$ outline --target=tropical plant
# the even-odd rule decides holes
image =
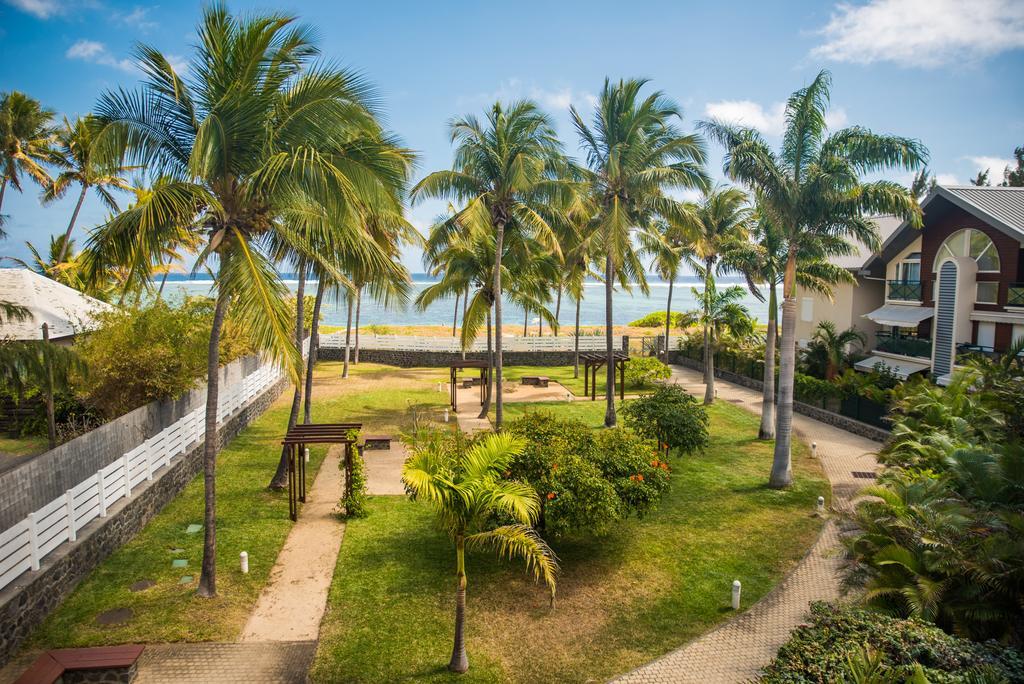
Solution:
[[[246,324],[256,347],[270,352],[298,383],[300,358],[287,330],[290,318],[284,288],[271,257],[286,243],[310,263],[337,271],[329,256],[314,248],[331,240],[389,272],[394,266],[367,236],[359,221],[363,208],[384,200],[383,179],[403,167],[374,119],[372,90],[357,75],[314,61],[317,52],[310,29],[279,13],[233,17],[223,5],[216,4],[204,9],[188,81],[183,80],[167,57],[152,47],[140,46],[136,52],[145,80],[140,90],[104,93],[97,106],[94,154],[106,162],[144,166],[152,176],[169,179],[93,233],[90,245],[113,263],[125,263],[141,244],[151,255],[166,243],[165,234],[188,226],[208,240],[196,267],[216,261],[215,287],[217,295],[208,350],[204,462],[205,509],[203,562],[197,594],[210,597],[216,593],[215,575],[218,343],[229,301]]]
[[[639,231],[639,239],[644,251],[652,257],[651,269],[663,280],[668,282],[668,288],[665,312],[659,317],[665,330],[664,360],[668,361],[669,346],[672,324],[678,319],[677,327],[684,327],[683,323],[686,317],[679,315],[673,316],[671,309],[673,290],[680,268],[692,255],[692,231],[686,229],[663,220],[657,220],[651,230]]]
[[[555,555],[533,528],[540,511],[540,503],[535,492],[528,484],[503,478],[513,459],[523,451],[525,443],[509,434],[489,434],[469,447],[460,440],[452,442],[439,433],[434,433],[414,447],[413,454],[403,466],[402,479],[412,499],[424,502],[433,508],[438,522],[456,546],[456,612],[454,642],[449,669],[463,674],[469,666],[464,637],[467,581],[465,555],[467,549],[492,548],[501,556],[521,558],[535,578],[546,582],[554,602],[558,565]],[[510,520],[508,524],[493,526],[494,517]]]
[[[807,347],[802,354],[802,360],[806,370],[812,375],[832,381],[849,366],[852,345],[857,344],[862,347],[866,342],[866,335],[854,327],[838,332],[833,321],[825,320],[818,324]]]
[[[665,363],[654,357],[640,357],[630,358],[625,368],[625,383],[632,388],[643,388],[668,379],[671,375],[671,370]]]
[[[519,101],[507,106],[497,103],[492,107],[483,123],[474,116],[455,119],[449,126],[450,138],[456,149],[453,170],[432,172],[412,189],[413,201],[426,197],[450,199],[463,205],[445,225],[447,231],[464,230],[493,232],[495,236],[493,279],[494,317],[496,329],[494,371],[496,389],[495,427],[500,430],[503,422],[503,367],[502,346],[503,260],[509,248],[528,239],[536,240],[556,254],[561,253],[556,236],[544,216],[552,210],[555,200],[563,200],[570,187],[564,179],[565,164],[560,145],[550,119],[530,101]]]
[[[717,121],[702,122],[701,128],[726,147],[724,170],[729,177],[747,185],[756,193],[760,209],[781,231],[788,248],[783,280],[783,308],[775,453],[769,484],[773,487],[787,487],[792,481],[791,464],[793,381],[795,370],[796,274],[800,250],[824,240],[854,238],[872,251],[879,245],[877,230],[866,214],[892,214],[920,225],[921,209],[908,189],[892,181],[862,181],[862,175],[892,168],[915,169],[927,161],[927,153],[920,142],[908,138],[876,134],[862,127],[849,127],[828,134],[825,115],[829,100],[832,77],[822,70],[810,84],[792,94],[785,107],[786,126],[780,154],[776,155],[757,131]]]
[[[709,182],[704,170],[705,150],[700,136],[682,133],[674,123],[683,117],[679,108],[658,90],[641,99],[641,91],[648,81],[642,79],[619,80],[616,84],[607,78],[594,111],[591,125],[586,124],[578,111],[572,106],[570,113],[586,155],[586,169],[581,171],[591,201],[596,209],[591,220],[595,243],[592,253],[604,261],[607,373],[605,426],[614,426],[616,422],[614,398],[615,372],[613,338],[613,293],[616,281],[624,288],[635,282],[645,294],[647,286],[643,268],[633,241],[633,232],[659,217],[685,226],[693,217],[687,207],[667,196],[666,191],[671,189],[706,188]]]
[[[23,189],[21,178],[24,173],[44,189],[52,182],[43,165],[49,161],[50,146],[53,135],[52,120],[54,113],[32,98],[18,91],[0,93],[0,211],[2,207],[5,192],[8,185],[21,193]],[[0,213],[0,229],[3,225],[3,215]],[[1,229],[0,238],[5,236]]]
[[[694,297],[702,307],[691,314],[704,329],[705,353],[705,383],[706,387],[704,401],[706,405],[713,403],[715,397],[714,376],[714,356],[720,342],[726,334],[736,338],[749,337],[754,331],[754,321],[750,316],[749,311],[741,302],[745,296],[743,288],[733,285],[720,293],[713,278],[705,278],[704,289],[691,288]]]
[[[666,384],[658,387],[652,394],[628,401],[622,409],[627,425],[643,436],[656,440],[667,456],[672,448],[683,454],[691,454],[709,443],[709,420],[706,409],[681,387],[675,384]]]

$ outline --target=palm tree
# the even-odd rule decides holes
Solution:
[[[555,199],[563,199],[571,186],[560,177],[565,166],[560,145],[550,119],[530,101],[518,101],[506,107],[497,102],[488,113],[485,124],[473,116],[456,119],[449,126],[451,140],[456,146],[453,170],[432,172],[412,189],[413,201],[430,196],[454,200],[463,205],[449,225],[452,230],[456,227],[479,226],[495,232],[495,259],[493,272],[494,314],[496,332],[495,355],[496,410],[495,427],[500,430],[503,419],[502,382],[502,272],[502,261],[510,244],[527,237],[535,238],[556,254],[560,251],[556,237],[544,215]]]
[[[289,318],[286,293],[270,255],[276,241],[288,243],[309,262],[333,272],[335,266],[312,247],[325,241],[310,236],[338,233],[388,270],[390,263],[364,237],[356,219],[362,206],[374,203],[382,193],[374,158],[390,156],[371,109],[372,91],[357,75],[312,61],[317,52],[310,30],[283,14],[257,14],[241,18],[232,16],[222,4],[204,8],[187,83],[162,53],[147,46],[136,48],[145,79],[140,91],[107,92],[97,104],[97,158],[145,166],[153,176],[172,179],[95,231],[90,243],[117,263],[142,243],[158,249],[167,231],[190,225],[208,241],[196,267],[217,261],[215,306],[208,355],[204,458],[205,513],[204,550],[198,595],[215,595],[216,508],[215,503],[220,333],[229,303],[240,320],[245,320],[255,346],[270,352],[297,381],[301,360],[288,332]]]
[[[65,234],[64,245],[68,244],[83,203],[90,188],[94,188],[102,203],[112,212],[118,212],[117,202],[110,189],[130,190],[127,180],[118,175],[129,169],[119,164],[102,165],[93,151],[95,138],[95,120],[90,116],[78,118],[72,124],[65,116],[62,126],[57,130],[50,160],[61,172],[45,190],[42,199],[46,205],[63,197],[74,183],[80,186],[79,195]],[[58,262],[63,259],[63,253],[58,256]]]
[[[0,93],[0,212],[2,208],[5,191],[8,185],[22,192],[21,174],[26,174],[44,189],[52,182],[43,165],[49,161],[50,146],[53,135],[52,123],[53,111],[45,108],[37,101],[18,91]],[[0,214],[0,227],[2,227],[2,214]]]
[[[514,458],[522,453],[526,445],[519,439],[507,434],[492,434],[467,449],[460,445],[453,454],[443,447],[439,436],[418,447],[403,467],[403,482],[413,500],[422,500],[432,507],[439,523],[456,547],[456,614],[453,651],[448,667],[452,672],[465,673],[469,667],[464,638],[467,582],[465,552],[477,548],[492,548],[500,557],[521,558],[534,577],[547,583],[553,602],[556,583],[557,557],[533,529],[540,512],[540,502],[534,488],[526,483],[504,479],[504,475]],[[497,527],[491,527],[494,518],[513,521]]]
[[[825,118],[832,79],[827,71],[821,71],[810,85],[795,92],[788,100],[785,111],[787,125],[780,154],[776,155],[757,131],[711,120],[700,124],[709,135],[727,148],[724,169],[729,178],[741,181],[757,193],[762,209],[784,234],[788,249],[783,281],[782,327],[776,439],[770,486],[780,488],[791,484],[792,412],[795,364],[796,278],[798,255],[805,245],[826,238],[854,238],[873,251],[879,244],[877,229],[865,214],[894,214],[919,224],[921,212],[915,198],[905,187],[890,181],[862,182],[861,175],[889,168],[915,169],[926,161],[927,153],[919,141],[896,136],[876,134],[862,127],[850,127],[828,134]]]
[[[823,375],[825,379],[831,381],[842,371],[847,362],[849,346],[855,343],[864,344],[866,340],[864,333],[853,327],[838,332],[835,325],[832,321],[826,320],[820,322],[812,336],[808,348],[804,353],[805,362],[813,366]]]
[[[717,289],[714,278],[705,278],[704,289],[691,288],[692,293],[701,306],[699,310],[689,312],[688,316],[700,324],[705,332],[706,391],[704,401],[706,405],[712,404],[715,398],[714,377],[714,356],[723,335],[727,333],[734,338],[741,339],[749,337],[754,332],[754,325],[748,309],[740,303],[745,295],[744,289],[736,285],[720,292]]]
[[[705,154],[702,140],[697,135],[684,135],[675,127],[674,119],[681,119],[681,110],[658,90],[641,99],[640,92],[648,81],[641,79],[620,80],[617,84],[606,79],[593,115],[592,125],[588,126],[574,106],[570,113],[586,154],[587,169],[582,171],[596,210],[593,215],[594,230],[598,233],[596,251],[603,255],[604,264],[607,368],[605,426],[616,425],[614,398],[615,371],[613,339],[613,291],[616,280],[624,287],[635,281],[646,294],[647,284],[632,238],[633,231],[648,224],[656,215],[686,223],[687,209],[665,195],[667,189],[705,188],[709,182],[703,169]]]

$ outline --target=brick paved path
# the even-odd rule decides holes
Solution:
[[[136,684],[190,684],[231,683],[289,684],[306,682],[308,670],[315,652],[316,641],[252,643],[180,643],[147,645],[140,659]]]
[[[825,526],[819,538],[806,557],[783,582],[747,611],[709,633],[654,661],[619,678],[616,682],[652,684],[685,683],[712,684],[742,682],[756,677],[761,667],[769,662],[794,628],[802,623],[810,601],[835,599],[839,594],[836,524],[830,521]],[[817,455],[832,486],[834,507],[845,506],[856,491],[869,481],[852,477],[853,471],[875,471],[878,467],[873,453],[879,448],[877,443],[801,415],[794,415],[794,427],[803,440],[817,443]],[[760,414],[761,393],[717,379],[718,401],[729,401]],[[703,397],[704,385],[700,372],[687,368],[673,367],[673,379],[698,397]]]

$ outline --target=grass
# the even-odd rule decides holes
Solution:
[[[468,675],[456,678],[444,669],[450,654],[454,611],[454,552],[451,542],[438,531],[427,507],[399,497],[371,497],[368,517],[349,523],[332,586],[312,675],[313,681],[556,681],[579,682],[603,680],[648,661],[704,633],[733,614],[729,607],[732,580],[743,581],[743,608],[765,595],[800,559],[817,536],[822,521],[812,513],[818,495],[828,496],[828,483],[802,443],[794,451],[794,487],[781,492],[765,487],[772,456],[771,444],[756,441],[757,417],[723,401],[710,409],[712,444],[705,453],[687,458],[672,457],[672,483],[660,506],[644,520],[628,520],[607,538],[550,540],[562,561],[557,606],[550,610],[544,589],[529,580],[522,568],[478,552],[468,555],[468,646],[471,665]],[[595,426],[603,422],[603,402],[555,402],[545,405],[506,405],[511,417],[539,408],[573,415]]]
[[[34,455],[45,452],[48,448],[48,442],[46,437],[42,436],[30,436],[15,438],[0,436],[0,455],[15,456],[25,456]]]
[[[31,644],[46,648],[113,644],[126,642],[229,641],[238,638],[292,525],[288,517],[287,494],[266,489],[280,454],[280,439],[290,409],[291,391],[287,390],[274,406],[239,435],[218,457],[217,487],[218,535],[218,597],[206,599],[194,597],[202,554],[203,534],[186,535],[185,527],[203,520],[203,482],[200,474],[177,498],[167,505],[135,538],[100,564],[34,634]],[[340,380],[341,363],[324,363],[316,366],[313,410],[314,422],[362,421],[369,432],[393,432],[410,427],[413,419],[407,402],[436,415],[448,398],[434,389],[444,371],[402,370],[369,364],[354,365],[350,379]],[[128,606],[135,614],[124,626],[99,626],[95,617],[105,611]],[[311,479],[325,455],[324,448],[313,449],[309,469]],[[128,587],[142,579],[155,580],[156,586],[136,594]],[[249,553],[250,574],[240,573],[238,555],[243,549]],[[175,556],[189,560],[187,569],[171,569],[171,561]],[[187,573],[194,581],[179,585],[179,579]],[[172,556],[171,548],[181,548],[185,552]]]

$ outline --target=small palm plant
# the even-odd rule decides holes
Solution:
[[[455,449],[439,434],[425,438],[403,468],[403,481],[412,499],[425,501],[433,508],[440,524],[455,544],[457,581],[455,635],[449,670],[460,673],[466,672],[469,666],[464,639],[467,579],[465,561],[465,549],[486,547],[495,550],[499,556],[523,558],[529,572],[547,584],[554,599],[557,558],[533,528],[540,511],[540,502],[534,489],[526,483],[503,479],[512,459],[521,454],[526,445],[521,439],[503,433],[490,435],[465,450],[459,443]],[[488,523],[495,518],[513,520],[510,524],[488,528]]]
[[[855,344],[862,346],[867,342],[864,333],[852,327],[840,332],[832,321],[825,320],[820,322],[812,337],[808,348],[804,355],[806,364],[812,369],[830,381],[834,379],[848,366],[851,346]]]

